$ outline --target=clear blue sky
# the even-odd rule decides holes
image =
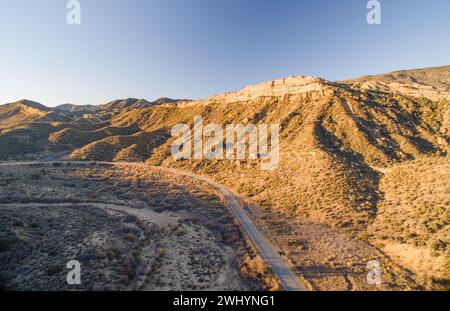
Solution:
[[[374,26],[366,23],[366,0],[312,0],[308,1],[292,0],[80,0],[82,9],[82,25],[70,25],[66,24],[67,0],[0,0],[0,104],[26,98],[52,106],[68,102],[76,104],[100,104],[114,99],[132,97],[151,99],[163,96],[178,98],[201,98],[226,91],[242,89],[246,85],[292,75],[315,75],[331,80],[350,78],[366,74],[381,73],[394,70],[450,64],[450,0],[382,0],[382,24]]]

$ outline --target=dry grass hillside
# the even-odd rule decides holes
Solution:
[[[391,256],[420,275],[431,284],[436,283],[441,284],[449,288],[450,270],[450,185],[448,181],[450,174],[450,157],[439,158],[421,158],[407,163],[394,166],[386,171],[380,183],[380,190],[383,194],[383,198],[378,205],[377,217],[370,227],[368,232],[373,233],[372,241]]]
[[[198,101],[161,99],[154,102],[134,99],[120,100],[99,106],[84,119],[70,109],[62,114],[54,110],[50,112],[71,120],[64,122],[48,122],[34,121],[42,116],[25,117],[12,115],[9,110],[0,110],[0,118],[9,124],[17,122],[15,126],[0,130],[0,148],[5,151],[0,158],[40,158],[43,153],[62,151],[70,152],[70,159],[113,161],[146,161],[151,164],[177,167],[208,176],[230,187],[247,197],[251,203],[288,221],[301,220],[348,235],[350,239],[357,239],[392,258],[398,264],[415,275],[414,288],[441,288],[449,285],[448,254],[449,193],[446,183],[449,175],[448,156],[450,137],[450,66],[397,72],[339,82],[332,82],[312,77],[291,77],[250,86],[240,91],[222,94]],[[188,123],[192,128],[194,116],[202,116],[204,124],[215,123],[223,127],[227,124],[280,124],[280,163],[275,171],[262,171],[259,166],[263,160],[185,160],[175,162],[170,153],[171,143],[170,130],[176,123]],[[428,259],[416,262],[421,256]],[[429,273],[431,265],[436,272]],[[336,252],[343,250],[336,245]]]
[[[128,127],[118,127],[108,126],[97,130],[91,131],[82,131],[75,128],[65,128],[57,132],[55,132],[49,135],[49,141],[58,144],[66,145],[70,148],[77,147],[81,147],[95,141],[98,141],[111,136],[122,135],[131,135],[136,133],[140,129],[133,125]]]
[[[163,130],[159,130],[151,132],[140,132],[132,135],[112,136],[89,144],[72,152],[70,156],[72,159],[83,160],[114,161],[122,161],[141,162],[151,156],[153,150],[158,146],[166,142],[169,134]]]

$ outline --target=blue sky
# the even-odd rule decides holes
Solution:
[[[327,0],[266,0],[81,0],[82,25],[70,25],[66,24],[67,0],[0,0],[0,104],[26,98],[51,106],[69,102],[76,104],[100,104],[114,99],[132,97],[153,99],[164,96],[176,98],[202,98],[225,91],[238,90],[247,85],[291,75],[315,75],[331,80],[343,79],[395,70],[450,64],[450,0],[382,0],[382,25],[369,25],[366,21],[366,0],[331,1]]]

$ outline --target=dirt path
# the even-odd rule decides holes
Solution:
[[[88,203],[1,203],[0,206],[8,206],[25,207],[30,206],[34,207],[63,206],[90,206],[101,209],[106,210],[126,213],[137,217],[142,220],[148,221],[152,223],[158,224],[168,224],[172,225],[176,224],[175,217],[169,217],[160,213],[155,212],[149,209],[138,209],[123,205],[112,204],[98,203],[94,203],[90,202]]]

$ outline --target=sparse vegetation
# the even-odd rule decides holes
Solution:
[[[262,283],[260,279],[245,279],[233,265],[235,252],[242,247],[242,241],[228,211],[209,187],[184,177],[174,184],[167,173],[151,170],[139,171],[140,179],[136,179],[137,169],[132,167],[84,166],[73,165],[41,165],[15,168],[1,167],[1,178],[8,178],[11,182],[0,192],[0,226],[5,229],[0,235],[0,272],[3,289],[46,289],[56,290],[69,289],[65,280],[65,263],[73,259],[79,260],[83,267],[83,284],[76,289],[94,290],[173,289],[176,283],[181,290],[194,286],[198,289],[259,289]],[[116,185],[123,185],[133,202],[116,190]],[[24,283],[23,276],[31,267],[33,272]],[[223,274],[223,281],[216,282],[219,274]],[[29,176],[40,175],[39,182]],[[152,196],[144,195],[148,191]]]

